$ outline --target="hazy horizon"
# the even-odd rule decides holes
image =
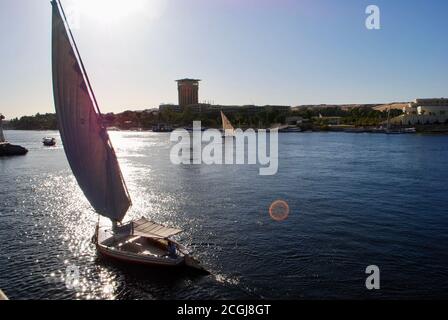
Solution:
[[[177,103],[176,79],[190,77],[201,78],[200,101],[212,101],[216,104],[231,105],[249,105],[367,104],[413,101],[417,98],[448,96],[448,63],[446,59],[448,44],[446,40],[448,3],[441,1],[379,1],[349,0],[339,4],[329,0],[273,0],[217,0],[212,2],[204,0],[134,0],[126,4],[117,0],[61,0],[67,11],[79,12],[78,26],[74,26],[74,34],[101,108],[104,113],[155,108],[164,103]],[[2,65],[0,112],[10,119],[20,116],[54,112],[51,73],[51,7],[48,0],[1,0],[0,5],[0,35],[2,39],[0,58]],[[367,30],[365,8],[373,3],[381,8],[381,30]]]

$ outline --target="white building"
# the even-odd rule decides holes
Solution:
[[[448,99],[444,98],[438,99],[416,99],[415,102],[411,103],[407,106],[403,108],[403,115],[391,119],[391,123],[395,125],[401,125],[405,126],[409,125],[428,124],[448,123]]]

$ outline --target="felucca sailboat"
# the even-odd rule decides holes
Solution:
[[[60,133],[66,155],[74,176],[87,199],[98,214],[111,220],[113,227],[97,225],[93,239],[99,253],[109,257],[127,262],[138,263],[147,265],[174,266],[186,265],[202,269],[197,261],[193,259],[185,248],[169,238],[181,232],[181,230],[164,226],[150,221],[144,218],[124,224],[121,223],[132,204],[116,155],[107,131],[103,124],[100,110],[83,63],[62,6],[60,0],[52,0],[52,60],[54,100]]]

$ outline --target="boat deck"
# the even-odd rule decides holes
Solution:
[[[108,246],[113,249],[135,253],[145,255],[158,257],[162,257],[167,255],[167,251],[163,249],[163,243],[158,241],[151,240],[138,236],[128,236],[115,241],[109,242]]]
[[[136,235],[118,234],[112,235],[110,230],[100,228],[99,237],[99,244],[111,250],[118,252],[124,252],[148,257],[169,259],[167,247],[168,244],[166,240],[162,239],[154,239]],[[175,260],[183,256],[179,251]]]

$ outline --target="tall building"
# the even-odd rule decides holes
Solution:
[[[198,101],[199,83],[202,80],[194,79],[181,79],[176,81],[178,83],[179,105],[180,106],[182,107],[190,105],[197,105]]]

